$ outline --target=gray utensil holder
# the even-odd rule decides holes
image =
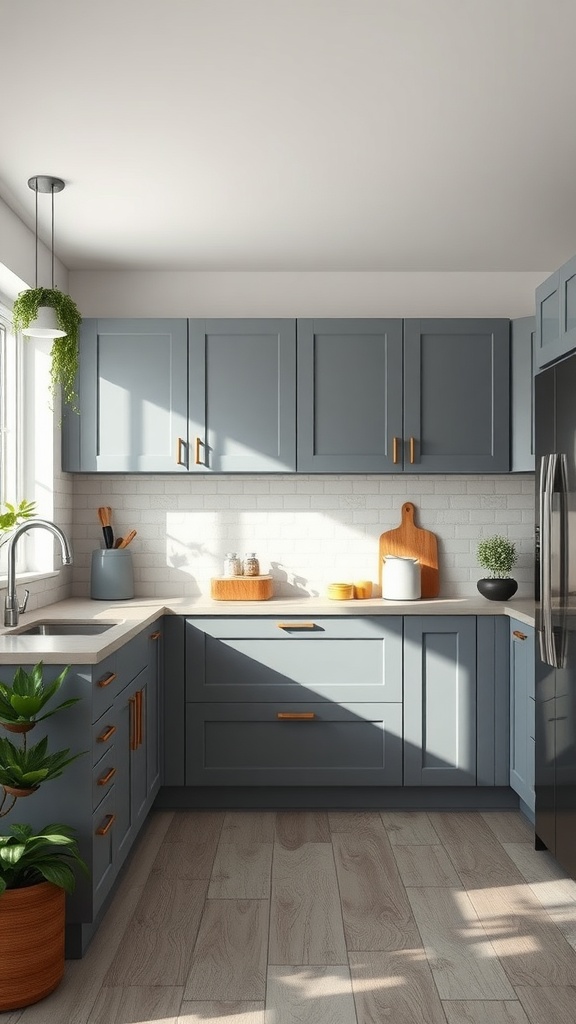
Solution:
[[[125,549],[100,549],[92,552],[91,571],[91,584],[90,595],[92,599],[103,600],[126,600],[134,597],[134,576],[131,552]]]

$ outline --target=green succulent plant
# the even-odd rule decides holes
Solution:
[[[81,698],[70,698],[43,715],[39,714],[47,703],[51,700],[60,688],[70,669],[66,667],[48,687],[43,684],[43,663],[39,662],[28,674],[22,667],[17,668],[11,687],[0,680],[0,722],[8,725],[39,722],[76,703]]]
[[[70,893],[74,890],[75,880],[72,864],[77,866],[87,874],[88,870],[78,851],[78,846],[72,829],[62,824],[52,824],[45,826],[39,833],[34,833],[30,826],[21,824],[13,824],[10,829],[11,835],[0,836],[0,895],[7,889],[16,889],[36,884],[44,880],[52,883]]]
[[[480,566],[488,570],[491,578],[509,578],[511,570],[517,559],[516,547],[513,542],[500,535],[494,535],[480,541],[477,548],[477,560]]]
[[[48,755],[48,737],[45,737],[36,744],[28,747],[23,735],[24,743],[22,747],[18,748],[8,739],[0,737],[0,784],[5,787],[9,786],[18,789],[36,788],[42,783],[58,777],[62,774],[65,767],[73,762],[81,754],[76,754],[69,757],[69,749],[61,750]]]
[[[52,345],[50,374],[51,382],[50,388],[53,400],[61,387],[63,400],[76,412],[76,380],[79,363],[79,330],[82,319],[80,312],[72,298],[59,290],[39,287],[20,292],[13,305],[13,324],[15,329],[26,329],[36,319],[39,307],[48,306],[55,310],[57,322],[61,330],[66,332],[64,337],[55,338]]]

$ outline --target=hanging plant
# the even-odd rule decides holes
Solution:
[[[13,328],[24,330],[37,318],[39,308],[47,306],[54,309],[59,328],[65,332],[65,337],[54,338],[51,350],[50,383],[50,390],[54,400],[60,388],[64,402],[76,412],[76,380],[79,363],[79,330],[82,318],[77,306],[70,296],[58,290],[39,287],[22,291],[15,300],[13,311]]]

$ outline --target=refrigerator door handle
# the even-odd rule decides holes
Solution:
[[[551,454],[542,457],[541,463],[540,486],[540,526],[541,530],[540,571],[541,617],[541,629],[539,633],[539,643],[541,660],[550,666],[555,667],[555,655],[552,628],[552,581],[551,577],[552,565],[551,553],[553,497],[557,458],[557,454]]]

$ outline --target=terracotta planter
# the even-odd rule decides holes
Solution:
[[[5,785],[3,787],[6,793],[9,795],[19,798],[25,797],[31,795],[37,791],[39,787],[21,788]]]
[[[2,724],[3,728],[10,732],[17,733],[26,733],[33,729],[36,723],[34,722],[11,723],[7,723],[3,722]]]
[[[17,1009],[41,1000],[55,989],[63,977],[65,962],[65,891],[46,881],[36,885],[4,892],[0,897],[0,1011]]]

